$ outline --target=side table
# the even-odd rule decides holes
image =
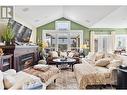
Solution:
[[[0,56],[0,69],[1,71],[5,71],[12,68],[12,57],[13,55],[11,53],[10,55],[6,55]]]

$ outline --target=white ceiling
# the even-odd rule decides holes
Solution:
[[[113,28],[111,27],[115,28],[113,27],[122,28],[127,28],[127,6],[125,7],[121,7],[111,13],[101,20],[92,26],[94,28],[100,28],[98,27],[105,28]]]
[[[36,27],[40,26],[60,18],[63,17],[64,17],[85,26],[95,28],[115,28],[113,27],[121,28],[126,27],[127,29],[127,6],[16,6],[15,9],[15,14],[20,17],[27,22]]]

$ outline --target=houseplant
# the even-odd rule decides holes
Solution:
[[[10,44],[14,38],[14,35],[11,25],[7,25],[7,26],[3,35],[2,36],[3,42],[4,40],[6,45],[10,45]]]

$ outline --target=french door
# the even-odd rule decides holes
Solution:
[[[113,44],[111,35],[97,35],[94,41],[95,45],[95,52],[111,52],[112,50],[112,42]]]

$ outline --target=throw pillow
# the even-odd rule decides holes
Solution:
[[[67,56],[67,52],[60,52],[60,56],[68,57]]]
[[[94,62],[95,60],[95,56],[96,58],[95,53],[91,52],[89,52],[89,53],[85,58],[89,60]]]
[[[103,58],[104,58],[104,53],[102,52],[97,52],[96,54],[95,61],[99,60]]]
[[[104,67],[108,65],[109,63],[110,65],[110,59],[108,58],[104,58],[102,59],[101,59],[95,62],[95,65],[98,66]]]
[[[75,51],[73,57],[79,57],[79,52]]]
[[[72,57],[71,58],[75,55],[74,54],[73,52],[69,52],[68,57]]]
[[[116,68],[123,63],[122,62],[121,60],[113,60],[109,62],[111,63],[106,66],[106,67],[110,69],[111,68]]]
[[[45,72],[48,70],[49,70],[50,66],[41,64],[37,64],[39,65],[35,65],[33,68],[37,70],[39,70]]]
[[[0,70],[0,89],[4,90],[3,78],[3,74]]]
[[[14,77],[14,76],[9,75],[5,75],[4,78],[4,85],[6,89],[8,89],[12,87],[16,82],[15,78]]]
[[[58,53],[56,51],[52,51],[52,57],[58,57]]]
[[[39,59],[38,64],[46,64],[47,63],[46,60],[40,60]]]

